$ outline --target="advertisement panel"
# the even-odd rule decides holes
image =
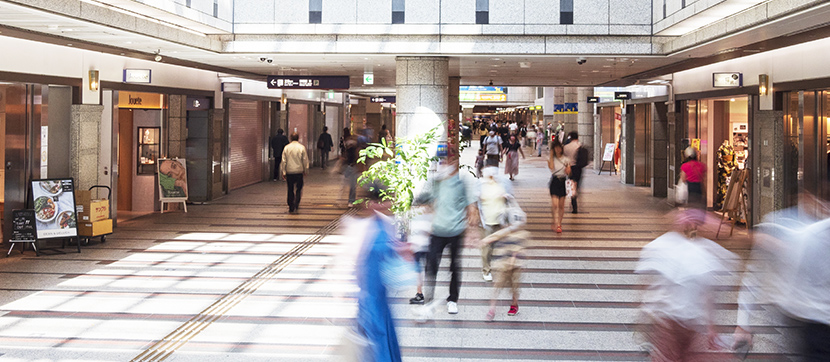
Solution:
[[[158,167],[158,180],[160,193],[160,197],[163,201],[168,199],[179,200],[183,200],[187,199],[187,182],[186,161],[182,158],[168,159],[160,158],[157,163]]]
[[[37,238],[42,239],[77,237],[77,221],[73,179],[41,179],[31,181],[32,188],[33,202],[36,222]]]

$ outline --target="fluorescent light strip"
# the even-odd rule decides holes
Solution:
[[[206,37],[207,34],[193,30],[184,26],[161,20],[152,17],[130,10],[102,2],[98,0],[81,0],[82,1],[94,5],[107,8],[111,10],[119,12],[128,15],[133,16],[162,25],[163,25],[179,30],[185,31],[195,35]]]

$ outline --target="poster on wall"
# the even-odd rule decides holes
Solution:
[[[161,200],[186,200],[188,195],[187,184],[186,161],[182,158],[171,158],[173,159],[160,158],[157,163],[158,167],[158,179],[160,195]]]
[[[38,239],[62,238],[77,237],[77,223],[73,179],[41,179],[32,181],[32,191],[35,215],[37,235]]]

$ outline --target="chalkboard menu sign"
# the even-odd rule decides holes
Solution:
[[[36,222],[35,211],[31,209],[27,209],[23,210],[12,210],[12,217],[12,240],[17,241],[32,241],[36,240]]]

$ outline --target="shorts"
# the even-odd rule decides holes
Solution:
[[[498,290],[509,288],[514,295],[518,295],[521,273],[521,268],[516,266],[508,265],[494,265],[495,273],[494,287]]]
[[[565,197],[567,193],[566,192],[566,188],[565,186],[566,182],[566,178],[560,178],[553,175],[549,183],[549,187],[550,195],[552,196]]]

